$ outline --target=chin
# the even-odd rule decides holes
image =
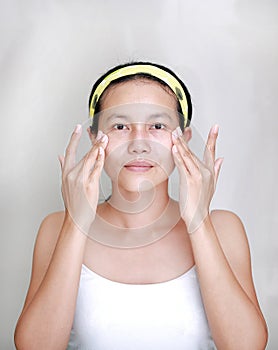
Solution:
[[[151,177],[138,175],[136,176],[124,176],[118,179],[118,187],[124,191],[138,193],[153,191],[160,185],[168,180],[169,179],[165,176],[161,176]]]

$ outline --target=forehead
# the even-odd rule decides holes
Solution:
[[[157,82],[145,79],[141,79],[139,80],[133,80],[120,83],[110,87],[104,93],[102,97],[102,110],[115,107],[120,105],[131,104],[139,104],[137,103],[157,105],[165,107],[171,110],[177,110],[177,101],[175,96],[173,92],[168,88],[163,86]]]

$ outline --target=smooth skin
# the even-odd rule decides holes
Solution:
[[[177,130],[161,140],[162,147],[170,152],[180,174],[180,202],[176,203],[168,197],[168,180],[163,169],[157,164],[151,170],[139,175],[119,168],[117,179],[113,180],[112,198],[107,202],[97,206],[99,177],[104,166],[118,165],[115,149],[121,146],[122,137],[104,136],[97,140],[91,135],[93,147],[79,163],[75,164],[76,151],[81,135],[80,126],[74,131],[64,157],[60,157],[62,172],[62,190],[66,211],[52,214],[44,219],[39,230],[34,250],[32,275],[24,306],[15,331],[15,342],[18,349],[66,349],[74,316],[80,273],[82,264],[106,278],[124,283],[155,283],[170,280],[186,272],[195,264],[199,279],[204,305],[212,335],[218,349],[253,349],[264,349],[267,341],[267,328],[259,306],[252,278],[249,247],[244,228],[238,216],[228,211],[209,209],[222,162],[222,158],[214,159],[218,128],[212,128],[208,136],[204,160],[199,161],[187,145],[191,135],[191,128],[186,128],[182,137],[178,128],[178,121],[173,119],[172,130]],[[180,218],[168,233],[160,239],[145,246],[127,249],[120,249],[101,244],[91,239],[84,233],[92,223],[96,231],[95,218],[99,217],[119,228],[132,229],[153,223],[154,228],[160,228],[158,219],[165,209],[170,208],[169,223],[172,216],[178,214]],[[114,87],[105,94],[103,109],[129,103],[159,104],[175,111],[176,105],[175,96],[157,83],[142,80],[125,82]],[[125,153],[128,160],[139,158],[154,159],[155,150],[152,141],[154,133],[137,125],[125,127]],[[154,183],[155,191],[146,188],[138,200],[138,178]],[[127,208],[131,201],[135,201],[137,211],[130,213],[117,208]],[[100,118],[99,128],[105,133],[106,120]],[[84,207],[84,193],[90,205]],[[119,136],[123,131],[116,127],[114,131]],[[190,196],[184,196],[185,185]],[[144,205],[150,197],[149,206]]]

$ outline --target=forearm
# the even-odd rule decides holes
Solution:
[[[194,257],[197,269],[201,291],[208,320],[212,333],[214,339],[218,349],[264,349],[267,333],[265,329],[265,322],[260,312],[245,292],[236,278],[224,254],[209,216],[193,234],[190,235]]]
[[[41,284],[35,295],[21,316],[17,326],[15,338],[19,349],[48,349],[62,349],[66,347],[73,320],[80,276],[81,267],[86,240],[86,236],[77,229],[69,219],[65,219],[63,226],[58,239],[57,244],[47,271]]]

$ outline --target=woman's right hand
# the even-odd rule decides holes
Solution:
[[[76,164],[76,153],[82,132],[82,125],[77,125],[72,135],[69,143],[66,149],[65,156],[59,156],[62,172],[62,191],[66,212],[66,216],[68,215],[81,232],[87,234],[89,233],[90,227],[95,218],[99,195],[99,180],[104,163],[105,155],[104,151],[108,143],[108,137],[100,131],[90,151]]]

